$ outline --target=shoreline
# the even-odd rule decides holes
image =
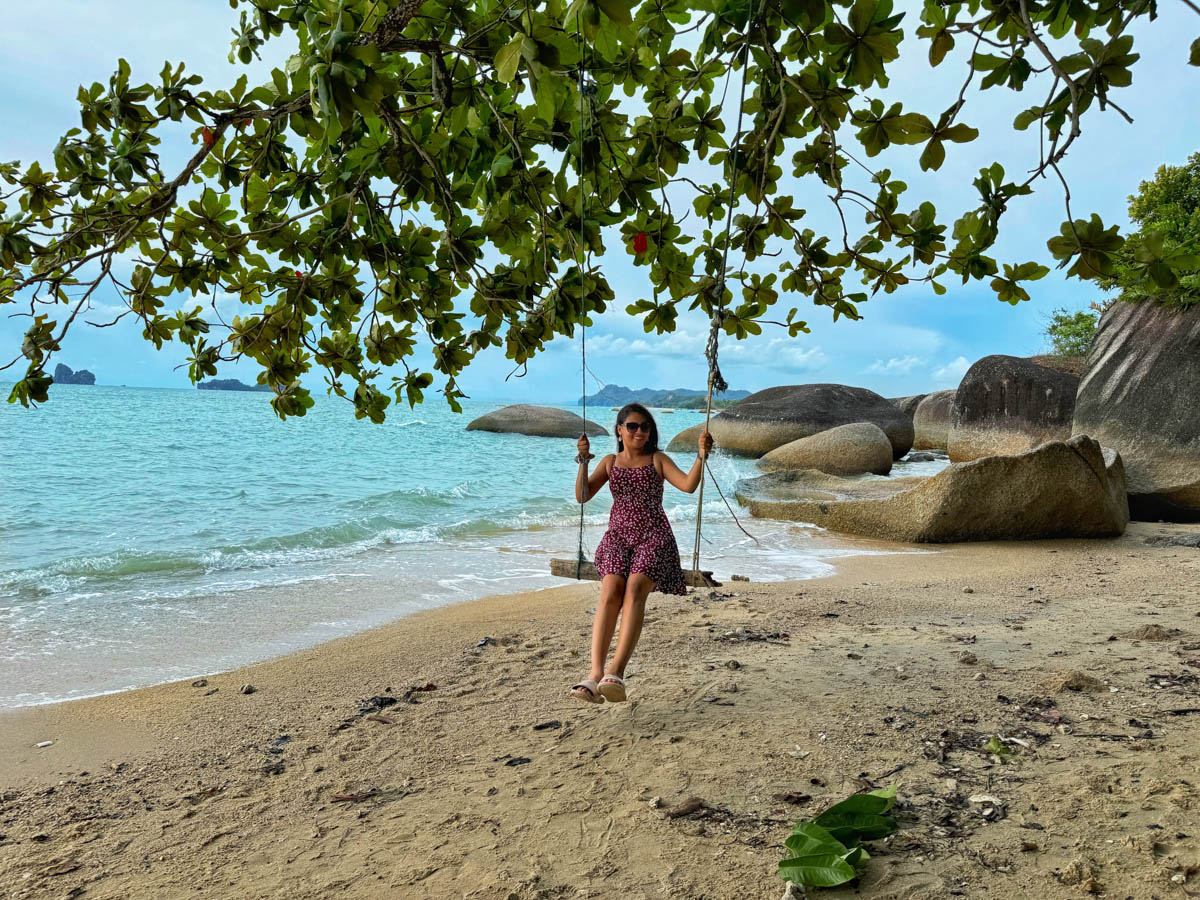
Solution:
[[[1078,896],[1089,882],[1119,897],[1199,888],[1200,837],[1191,822],[1200,803],[1200,717],[1170,711],[1200,706],[1199,624],[1200,552],[1145,541],[1196,527],[1140,524],[1121,538],[895,548],[899,554],[838,557],[832,576],[789,582],[735,582],[684,597],[651,596],[645,629],[629,670],[630,703],[576,706],[565,691],[586,669],[595,583],[483,598],[414,613],[389,624],[221,674],[194,688],[189,680],[0,713],[0,877],[20,898],[83,889],[88,897],[379,896],[538,898],[632,896],[779,897],[774,870],[791,823],[867,786],[900,781],[899,832],[875,847],[858,887],[826,891],[827,897]],[[1011,758],[999,763],[979,748],[993,734],[1016,739]],[[705,801],[693,814],[668,819],[650,800],[672,806],[690,795]],[[1062,682],[1080,671],[1096,679],[1096,690],[1063,690]],[[1165,631],[1162,640],[1130,638],[1138,629],[1153,623]],[[969,797],[992,795],[990,818]]]
[[[567,530],[556,526],[534,534],[518,533],[492,547],[406,547],[406,560],[393,560],[394,551],[376,552],[334,563],[334,571],[232,590],[195,593],[187,599],[222,613],[202,612],[206,619],[199,632],[177,613],[175,627],[189,630],[173,633],[160,627],[140,635],[141,653],[131,640],[112,641],[119,655],[106,647],[118,634],[103,631],[99,656],[86,646],[22,670],[0,663],[0,713],[83,700],[221,674],[399,622],[417,613],[495,596],[509,596],[554,589],[568,583],[547,573],[548,559],[569,554]],[[848,556],[878,553],[880,544],[850,536],[833,535],[787,522],[763,520],[771,533],[792,531],[802,534],[769,549],[767,557],[741,563],[756,581],[770,564],[797,574],[790,582],[825,577],[836,571],[835,561]],[[418,571],[417,581],[402,574],[384,575],[384,567],[400,562]],[[719,569],[739,570],[727,547],[712,558]],[[525,571],[504,571],[518,559]],[[489,572],[487,579],[469,577],[472,571]],[[203,637],[211,627],[221,629],[212,637]],[[286,619],[275,622],[272,617],[281,610]],[[16,683],[28,685],[21,693],[14,693]]]

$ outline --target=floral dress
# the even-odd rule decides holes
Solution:
[[[626,577],[634,573],[644,573],[656,582],[656,591],[673,594],[686,594],[686,585],[675,538],[662,505],[663,480],[652,463],[636,468],[619,467],[615,463],[610,466],[609,483],[614,500],[610,514],[609,527],[596,550],[594,562],[600,575],[616,574]]]

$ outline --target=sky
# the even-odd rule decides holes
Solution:
[[[1045,179],[1006,212],[994,254],[1002,263],[1035,260],[1051,267],[1051,274],[1029,286],[1032,299],[1015,307],[998,301],[986,282],[943,281],[950,290],[940,298],[923,284],[876,296],[861,307],[862,321],[838,320],[799,296],[783,296],[775,311],[798,306],[812,333],[794,338],[768,325],[758,338],[722,340],[720,364],[730,388],[753,391],[776,385],[829,382],[865,387],[891,397],[956,387],[970,363],[989,354],[1032,355],[1046,350],[1045,326],[1054,309],[1080,310],[1103,295],[1090,284],[1066,278],[1045,247],[1065,217],[1062,185]],[[48,161],[61,134],[78,124],[77,86],[107,80],[121,56],[130,61],[136,81],[154,81],[166,60],[183,61],[209,85],[228,86],[241,70],[226,60],[237,12],[211,0],[40,0],[7,19],[0,41],[0,160]],[[1166,0],[1157,19],[1136,29],[1134,82],[1115,96],[1136,123],[1130,126],[1115,111],[1092,111],[1062,168],[1071,188],[1071,209],[1077,219],[1093,213],[1126,229],[1128,196],[1162,164],[1179,164],[1200,147],[1200,117],[1194,113],[1200,69],[1186,65],[1189,44],[1200,30],[1200,19],[1182,3]],[[616,246],[600,261],[618,300],[587,332],[588,392],[606,383],[633,387],[704,389],[707,371],[703,355],[708,323],[701,315],[682,313],[675,333],[650,335],[623,308],[647,293],[646,269],[633,267],[624,248]],[[980,168],[999,160],[1014,181],[1038,162],[1037,131],[1015,132],[1010,125],[1017,112],[1043,99],[1045,87],[980,92],[972,85],[961,120],[981,130],[975,142],[949,146],[946,162],[937,173],[922,173],[917,163],[921,146],[899,148],[870,161],[908,183],[903,210],[929,199],[947,224],[977,201],[971,182]],[[129,319],[112,328],[73,328],[55,361],[94,372],[102,384],[189,388],[183,350],[174,344],[156,352]],[[531,362],[524,377],[508,377],[514,368],[498,347],[480,355],[459,380],[473,399],[515,402],[576,402],[583,388],[579,340],[559,338]],[[890,68],[891,85],[873,94],[934,117],[955,100],[961,86],[967,50],[960,45],[938,69],[928,68],[925,42],[914,38],[921,4],[898,0],[896,10],[907,10],[900,61]],[[809,212],[805,225],[833,236],[833,209],[819,183],[785,178],[779,188]],[[9,317],[11,307],[0,311],[0,366],[17,354],[27,319]],[[165,169],[191,152],[183,125],[180,138],[164,144]],[[91,322],[119,309],[115,296],[97,296]],[[253,364],[223,367],[219,375],[253,381],[257,373]],[[318,393],[322,374],[314,371],[308,387]],[[270,66],[259,64],[260,82]]]

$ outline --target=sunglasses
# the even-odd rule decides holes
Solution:
[[[642,431],[649,434],[653,426],[650,422],[628,422],[623,423],[623,427],[632,432]]]

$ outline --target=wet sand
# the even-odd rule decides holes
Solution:
[[[418,614],[382,628],[218,676],[0,715],[0,888],[6,897],[169,898],[177,897],[778,898],[784,890],[774,871],[791,825],[858,790],[898,783],[897,833],[871,846],[872,857],[855,886],[815,892],[830,897],[1184,897],[1200,888],[1200,549],[1151,542],[1200,531],[1196,526],[1136,525],[1118,540],[977,544],[841,560],[829,579],[768,584],[735,582],[682,597],[651,595],[643,637],[628,672],[630,703],[582,707],[566,696],[569,685],[585,674],[596,583],[486,599]],[[998,757],[983,747],[993,736],[1010,751]]]

